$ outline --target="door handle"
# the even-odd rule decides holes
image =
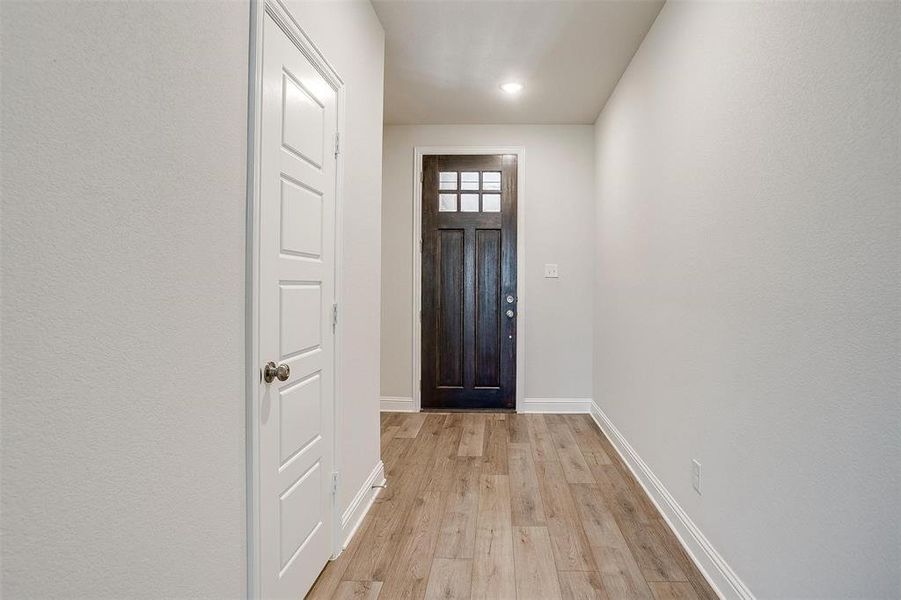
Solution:
[[[270,361],[263,367],[263,378],[266,383],[270,383],[276,378],[282,382],[286,381],[290,376],[290,367],[286,364],[283,363],[278,365],[274,362]]]

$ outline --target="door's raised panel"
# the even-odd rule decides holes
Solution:
[[[322,229],[323,199],[321,193],[283,178],[281,184],[281,215],[280,248],[282,253],[317,259],[322,256]]]
[[[437,237],[438,289],[437,294],[438,304],[437,311],[440,346],[436,354],[437,367],[436,372],[438,386],[459,387],[463,385],[464,328],[464,230],[440,230]]]
[[[501,354],[500,327],[501,293],[500,286],[501,258],[501,230],[477,230],[475,238],[475,280],[476,284],[475,303],[475,370],[474,385],[480,387],[500,387],[500,360]]]
[[[317,167],[321,167],[323,163],[323,149],[325,145],[325,110],[320,101],[286,68],[282,78],[283,82],[282,99],[283,107],[282,130],[282,144],[284,148],[306,161]]]
[[[281,570],[284,571],[322,524],[321,488],[324,484],[321,463],[317,461],[312,467],[299,477],[279,498],[279,516],[280,562]]]
[[[282,468],[313,442],[320,438],[321,422],[322,388],[321,373],[317,372],[301,380],[280,390],[279,395],[279,443]]]
[[[315,349],[321,346],[322,332],[322,290],[319,282],[280,282],[279,287],[280,351],[282,359]]]

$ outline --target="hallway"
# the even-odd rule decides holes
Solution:
[[[901,0],[216,0],[0,0],[0,367],[0,599],[33,600],[420,600],[464,598],[484,600],[901,600]]]
[[[316,599],[477,598],[592,599],[684,599],[717,598],[589,415],[450,413],[383,413],[381,417],[382,451],[388,482],[347,549],[325,569],[307,598]]]

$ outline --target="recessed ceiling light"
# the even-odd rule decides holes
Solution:
[[[506,94],[514,95],[518,93],[523,89],[523,85],[518,82],[508,82],[501,85],[500,87]]]

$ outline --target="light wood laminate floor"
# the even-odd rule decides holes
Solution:
[[[457,599],[638,599],[657,600],[716,599],[714,593],[589,415],[492,414],[482,413],[382,413],[381,446],[388,482],[346,550],[325,568],[307,598],[348,600]]]

